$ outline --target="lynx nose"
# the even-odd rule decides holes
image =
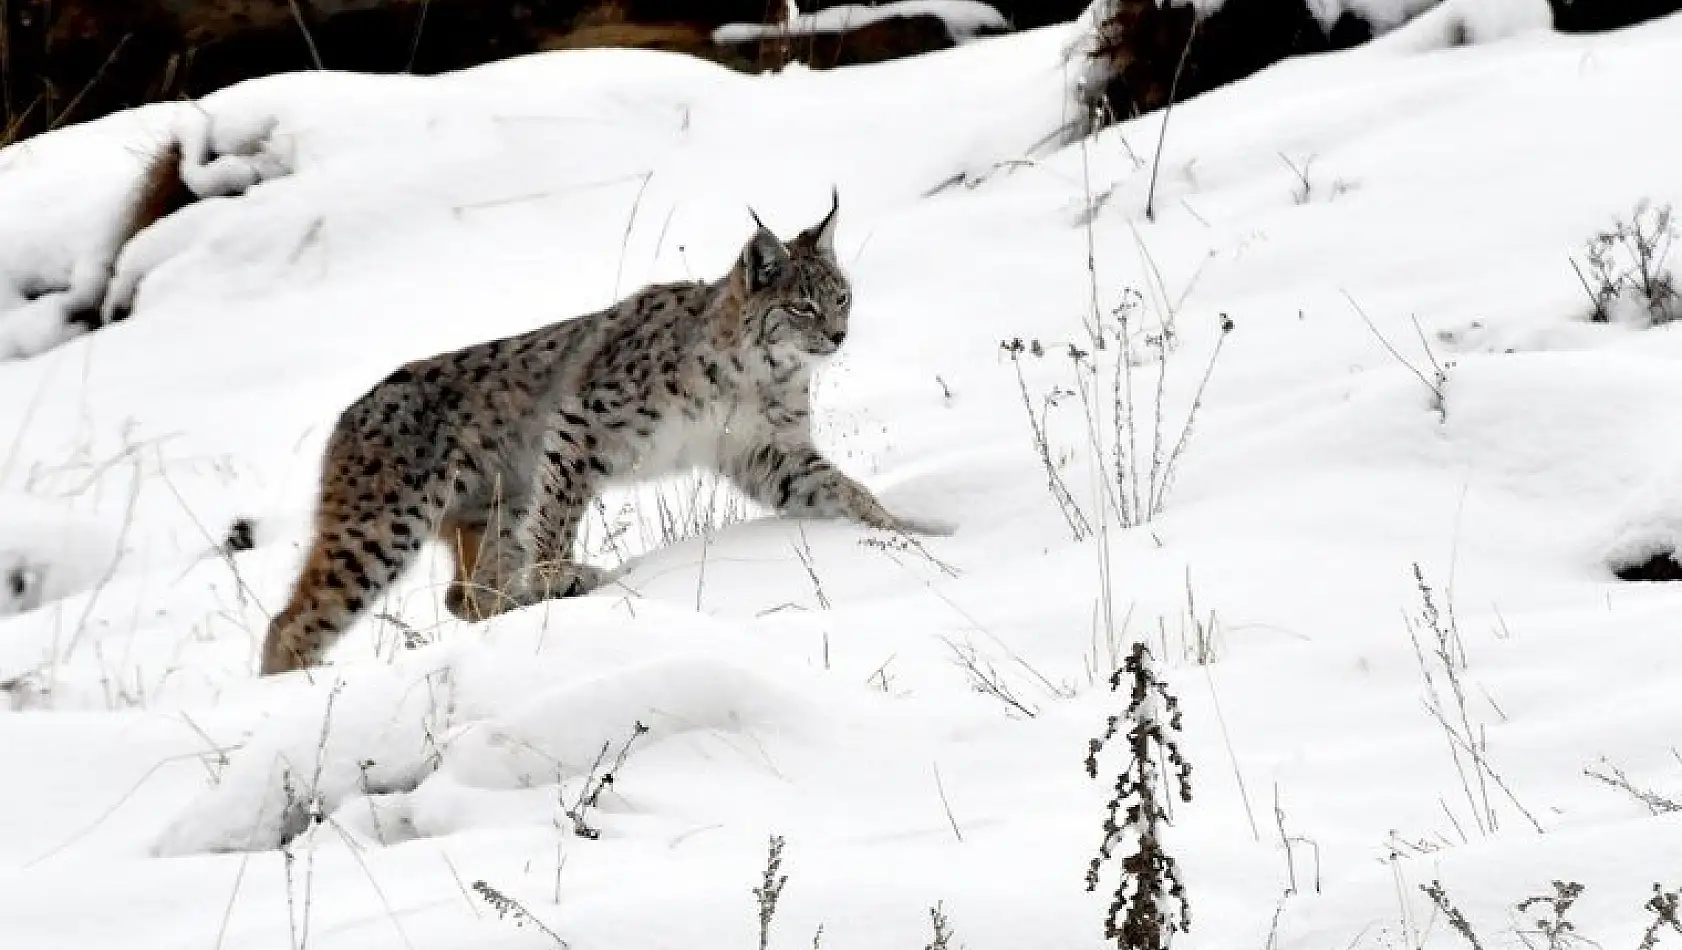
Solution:
[[[843,331],[829,333],[829,338],[834,345],[838,346],[844,342],[847,334]]]

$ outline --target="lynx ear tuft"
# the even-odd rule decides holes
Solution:
[[[745,273],[747,290],[753,293],[779,283],[786,275],[790,262],[788,250],[780,240],[759,219],[750,207],[750,212],[757,225],[757,231],[744,247],[741,257],[741,263]]]
[[[834,256],[834,241],[839,205],[839,199],[838,188],[832,187],[832,205],[827,215],[809,232],[811,242],[816,249],[830,257]]]

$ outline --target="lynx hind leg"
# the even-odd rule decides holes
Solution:
[[[434,530],[441,501],[409,486],[389,465],[381,466],[354,452],[329,450],[312,543],[287,605],[271,621],[264,644],[260,671],[265,675],[286,672],[317,665],[344,632],[413,561]]]
[[[445,523],[442,536],[456,562],[455,575],[445,599],[446,607],[461,620],[482,620],[510,610],[548,600],[583,595],[608,580],[607,571],[575,561],[572,556],[578,528],[594,488],[586,476],[579,473],[554,446],[561,443],[552,438],[525,493],[515,501],[494,504],[485,511],[455,513]]]
[[[511,544],[507,533],[479,518],[458,516],[445,519],[440,536],[454,562],[453,576],[444,598],[445,607],[460,620],[482,621],[520,605],[514,595],[517,591],[516,581],[524,571],[526,558]]]
[[[511,610],[548,600],[582,594],[599,585],[606,574],[595,567],[568,562],[554,562],[527,555],[525,547],[507,534],[490,529],[486,524],[447,520],[441,535],[455,562],[454,575],[445,596],[445,607],[460,620],[481,621]]]

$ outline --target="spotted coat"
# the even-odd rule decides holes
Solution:
[[[607,310],[411,363],[391,374],[342,413],[326,447],[313,540],[289,602],[270,624],[260,666],[265,675],[316,665],[347,627],[413,562],[427,541],[441,538],[457,564],[443,601],[455,616],[475,620],[551,598],[582,594],[603,583],[603,572],[572,559],[577,530],[590,502],[612,482],[649,478],[698,466],[718,470],[757,503],[789,515],[848,519],[892,531],[929,531],[940,527],[898,518],[815,448],[810,427],[811,371],[842,344],[847,332],[852,291],[834,253],[835,206],[824,219],[785,244],[761,224],[728,274],[718,280],[648,286]]]

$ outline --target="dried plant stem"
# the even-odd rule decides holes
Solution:
[[[1163,115],[1153,160],[1147,195],[1145,214],[1146,219],[1154,222],[1154,200],[1158,175],[1170,117],[1177,98],[1177,92],[1180,79],[1197,31],[1200,19],[1194,16],[1193,21],[1170,83],[1169,100],[1163,111]]]
[[[758,917],[759,927],[758,950],[768,950],[770,942],[770,930],[776,914],[779,900],[789,877],[781,872],[785,839],[773,834],[768,841],[767,855],[761,884],[752,891],[758,902]]]
[[[564,950],[569,946],[566,941],[520,902],[482,880],[475,880],[471,886],[474,892],[487,904],[495,910],[500,918],[511,920],[516,927],[531,926],[551,941],[555,946]]]

